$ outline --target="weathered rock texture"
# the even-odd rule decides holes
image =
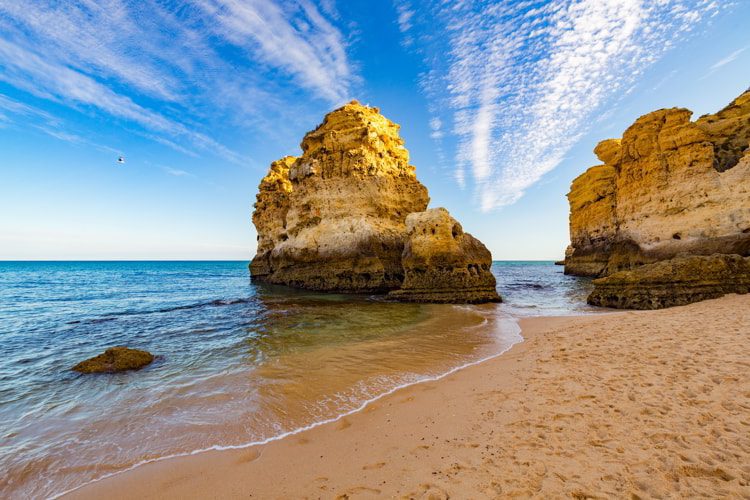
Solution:
[[[398,133],[399,126],[379,114],[378,109],[350,103],[326,116],[322,124],[304,137],[301,145],[303,152],[300,158],[287,157],[274,163],[261,183],[253,218],[259,235],[258,252],[251,265],[252,275],[262,281],[324,291],[369,292],[387,291],[398,287],[404,277],[400,262],[405,231],[404,221],[409,213],[426,210],[429,199],[426,188],[416,179],[415,170],[408,162],[408,154]]]
[[[689,110],[675,108],[656,111],[639,118],[619,139],[604,140],[594,150],[603,164],[591,168],[573,181],[568,197],[570,204],[570,229],[572,250],[566,253],[566,274],[601,276],[649,263],[671,258],[681,253],[708,255],[715,253],[750,255],[750,92],[746,92],[718,113],[704,116],[691,123]]]
[[[275,246],[287,238],[286,227],[286,218],[289,208],[289,197],[292,191],[292,185],[289,179],[289,169],[296,159],[290,155],[272,163],[268,173],[261,181],[252,219],[255,226],[264,230],[258,232],[258,238],[257,253],[251,264],[252,275],[267,275],[271,273],[270,260],[270,255]]]
[[[715,254],[711,256],[683,256],[638,267],[632,270],[622,271],[594,280],[595,288],[588,298],[588,302],[593,305],[617,308],[640,309],[656,309],[687,304],[708,299],[717,298],[729,293],[743,294],[750,292],[750,258],[736,255]]]
[[[326,115],[322,124],[304,137],[301,145],[303,153],[300,157],[286,157],[272,164],[267,176],[261,182],[253,217],[258,234],[258,251],[250,266],[253,277],[257,281],[323,291],[382,293],[398,289],[404,280],[402,260],[407,233],[405,222],[409,214],[425,211],[429,201],[427,190],[417,179],[407,151],[399,134],[399,126],[381,115],[378,109],[352,102]],[[463,276],[455,285],[460,289],[468,283]],[[463,253],[455,258],[456,262],[470,258]],[[456,247],[456,251],[465,252],[464,247]]]
[[[496,282],[490,270],[492,260],[490,251],[478,240],[468,233],[464,233],[460,224],[443,208],[436,208],[423,212],[410,214],[406,219],[407,237],[403,253],[402,263],[405,274],[405,279],[399,290],[390,292],[389,297],[416,302],[465,302],[470,303],[499,302],[500,298],[495,288]]]
[[[71,369],[84,374],[97,373],[113,373],[140,369],[154,361],[154,357],[150,352],[119,346],[106,349],[105,352],[87,360],[80,362]]]

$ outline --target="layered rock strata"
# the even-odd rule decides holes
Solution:
[[[595,288],[586,301],[592,305],[616,308],[639,309],[656,309],[687,304],[708,299],[717,298],[729,293],[744,294],[750,292],[750,258],[736,255],[715,254],[711,256],[683,256],[638,267],[632,270],[622,271],[594,280]]]
[[[301,157],[286,157],[273,163],[266,177],[261,181],[253,218],[258,234],[258,250],[250,266],[253,278],[258,281],[321,291],[383,293],[399,289],[404,281],[405,273],[402,257],[407,239],[407,215],[426,211],[429,200],[426,188],[417,180],[414,167],[409,164],[409,155],[399,134],[399,126],[381,115],[378,109],[352,102],[326,115],[323,123],[303,137]],[[467,254],[468,248],[457,246],[456,262],[475,257]],[[458,292],[452,296],[457,302],[476,301],[476,293],[463,300]],[[467,279],[456,274],[458,290],[466,287]],[[487,282],[487,275],[482,275],[481,282]],[[481,264],[467,261],[466,266]]]
[[[464,233],[461,225],[443,208],[436,208],[423,212],[410,214],[406,219],[407,236],[403,252],[402,263],[405,277],[400,289],[389,293],[389,297],[404,301],[450,303],[455,302],[479,303],[488,302],[501,302],[495,287],[496,281],[490,270],[492,261],[491,254],[481,242],[468,233]]]
[[[682,253],[705,255],[716,253],[750,255],[750,92],[746,92],[716,114],[704,116],[691,123],[689,110],[676,108],[659,110],[640,117],[620,138],[601,141],[594,151],[603,164],[592,167],[573,181],[569,195],[571,248],[566,254],[565,273],[575,275],[602,276],[641,265],[671,258]]]
[[[409,156],[398,133],[399,126],[382,116],[377,109],[350,103],[326,116],[323,123],[304,137],[301,145],[303,153],[299,158],[287,157],[274,163],[261,183],[253,218],[259,237],[257,254],[250,266],[254,277],[266,282],[324,291],[363,292],[384,292],[398,287],[404,277],[400,263],[405,229],[404,221],[409,213],[426,210],[429,199],[426,188],[416,179],[415,170],[408,162]]]

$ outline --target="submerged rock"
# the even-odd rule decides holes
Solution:
[[[153,362],[154,358],[152,354],[146,351],[119,346],[106,349],[105,352],[87,360],[80,362],[71,369],[84,374],[95,373],[113,373],[132,370],[136,370],[144,367]]]
[[[417,290],[434,283],[434,301],[448,301],[447,288],[458,286],[451,295],[451,302],[471,302],[498,300],[494,287],[494,278],[489,272],[490,255],[481,243],[469,235],[461,235],[461,245],[452,249],[456,266],[461,265],[464,271],[448,273],[448,267],[430,268],[430,280],[419,281],[407,275],[413,267],[401,259],[409,260],[411,253],[404,251],[408,238],[407,216],[425,211],[429,201],[427,189],[417,180],[414,167],[409,164],[409,155],[399,134],[399,126],[381,115],[378,109],[352,102],[326,115],[322,124],[304,136],[301,146],[303,153],[301,157],[286,157],[273,163],[261,183],[252,219],[258,233],[258,250],[249,267],[254,280],[320,291],[343,292],[386,293],[405,286]],[[436,253],[443,243],[437,240],[433,242]],[[416,293],[403,295],[404,300],[416,298]],[[492,278],[492,293],[487,289]],[[429,238],[438,238],[430,232]]]
[[[593,281],[594,289],[587,299],[588,303],[597,306],[633,309],[657,309],[687,304],[703,300],[717,298],[730,293],[744,294],[750,292],[750,257],[735,255],[716,254],[709,256],[680,256],[676,258],[642,266],[631,270],[621,271]]]
[[[592,167],[573,181],[569,195],[571,250],[565,261],[565,273],[575,275],[602,276],[650,263],[672,258],[680,254],[709,255],[716,253],[750,255],[750,90],[716,114],[704,116],[692,123],[690,110],[677,108],[659,110],[640,117],[620,138],[601,141],[594,151],[603,164]]]
[[[389,297],[405,301],[451,303],[459,302],[470,303],[497,302],[502,301],[495,288],[496,282],[490,270],[492,259],[489,250],[478,240],[468,233],[464,233],[460,224],[443,208],[435,208],[423,212],[410,214],[406,220],[407,236],[402,259],[405,277],[400,289],[389,293]]]

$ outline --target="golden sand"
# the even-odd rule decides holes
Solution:
[[[502,356],[435,381],[408,387],[373,403],[362,412],[267,445],[233,451],[211,452],[153,463],[84,487],[69,496],[76,498],[352,498],[403,497],[409,498],[560,497],[590,498],[709,497],[750,498],[750,296],[731,296],[667,310],[565,318],[540,318],[521,321],[525,341]]]

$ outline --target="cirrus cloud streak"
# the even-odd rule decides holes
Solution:
[[[545,174],[555,168],[585,132],[594,114],[635,83],[651,65],[722,9],[730,8],[732,4],[701,0],[588,0],[492,2],[470,1],[455,3],[433,1],[420,18],[443,22],[446,37],[420,39],[420,46],[429,68],[422,85],[433,104],[430,109],[451,111],[442,121],[453,120],[453,136],[457,139],[455,178],[464,186],[470,174],[474,182],[480,209],[488,211],[514,203]]]

